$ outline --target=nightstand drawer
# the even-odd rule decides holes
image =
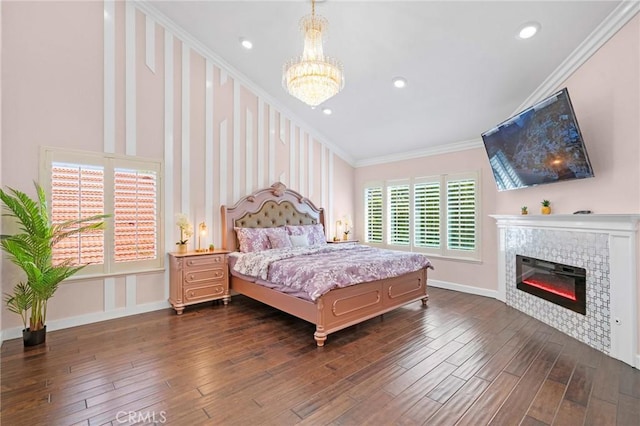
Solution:
[[[184,281],[185,285],[188,285],[211,280],[220,280],[226,278],[226,270],[222,268],[217,268],[215,269],[202,270],[194,271],[185,271],[184,276]]]
[[[197,256],[186,258],[185,263],[185,270],[187,271],[201,269],[213,266],[219,266],[225,264],[225,255],[200,255],[202,256]]]
[[[185,302],[193,302],[201,299],[204,300],[209,300],[216,297],[224,295],[225,291],[225,286],[222,284],[211,284],[213,285],[199,286],[189,287],[184,289],[184,298]]]

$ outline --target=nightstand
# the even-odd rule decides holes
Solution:
[[[170,293],[169,302],[179,316],[186,306],[193,304],[222,299],[225,305],[230,301],[227,256],[229,252],[224,250],[215,250],[204,252],[169,253],[170,267]]]

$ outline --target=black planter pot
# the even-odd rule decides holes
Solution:
[[[30,346],[34,346],[42,344],[46,341],[46,325],[42,329],[31,332],[29,328],[23,330],[23,341],[25,347]]]

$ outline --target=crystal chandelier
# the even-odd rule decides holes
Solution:
[[[282,82],[284,88],[293,96],[313,107],[317,106],[341,91],[344,86],[343,65],[336,59],[324,56],[322,40],[323,32],[328,26],[328,22],[324,17],[315,15],[315,0],[312,0],[312,10],[311,15],[304,16],[300,21],[300,27],[304,35],[304,47],[302,56],[293,58],[284,64]]]

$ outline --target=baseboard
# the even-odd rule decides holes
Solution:
[[[92,313],[64,319],[47,321],[47,330],[52,331],[104,321],[153,311],[169,308],[170,304],[166,301],[161,301],[140,305],[130,308],[123,308],[105,312]],[[0,331],[1,342],[11,339],[22,337],[22,326]]]
[[[428,286],[450,290],[471,294],[498,299],[498,291],[494,290],[486,289],[470,286],[438,280],[428,279],[427,284]]]

